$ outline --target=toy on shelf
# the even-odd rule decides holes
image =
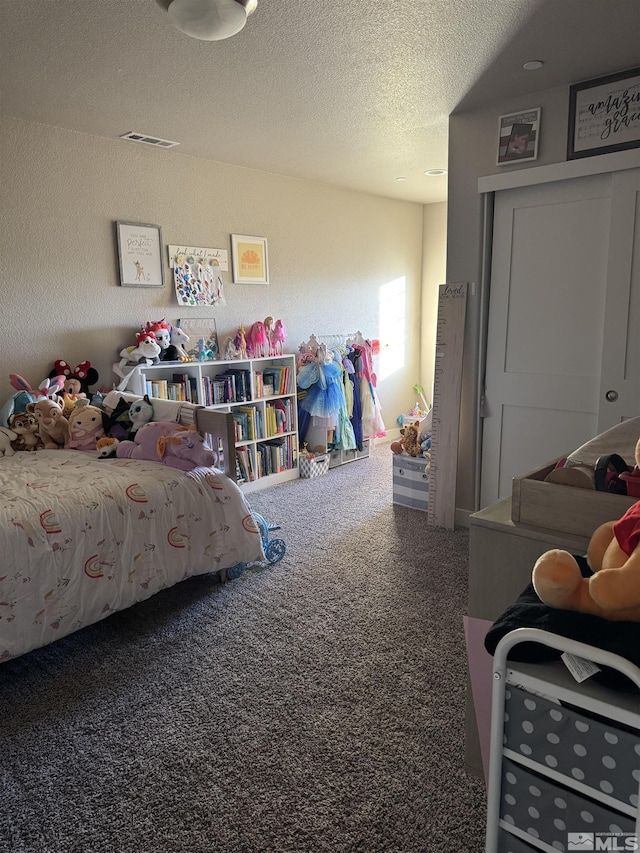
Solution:
[[[286,337],[283,323],[281,319],[277,319],[271,332],[270,337],[270,355],[282,355],[284,352],[284,345]]]
[[[249,356],[257,358],[264,357],[269,355],[269,349],[270,345],[265,331],[265,327],[262,321],[256,321],[250,328],[246,338],[246,348]]]
[[[238,330],[234,339],[234,345],[236,352],[236,357],[246,359],[247,357],[247,341],[244,326],[241,325]]]
[[[197,343],[198,357],[199,362],[215,360],[216,352],[208,343],[204,337],[200,337]]]
[[[224,360],[232,360],[238,358],[238,352],[235,345],[234,340],[231,336],[228,336],[225,341],[224,348]]]
[[[113,370],[123,381],[118,385],[118,390],[124,390],[127,384],[132,371],[138,364],[150,365],[159,363],[161,348],[157,341],[154,333],[142,329],[137,335],[135,346],[126,347],[120,351],[120,362],[114,363]],[[125,373],[124,371],[127,366],[132,368]]]
[[[153,333],[160,348],[159,357],[161,361],[174,361],[178,359],[178,353],[176,347],[171,340],[171,325],[163,319],[159,321],[146,321],[145,331]]]
[[[172,325],[170,332],[170,337],[171,343],[175,349],[177,354],[177,359],[184,362],[189,362],[192,360],[184,346],[190,342],[190,338],[182,328]]]
[[[606,523],[597,528],[591,537],[587,553],[589,566],[593,573],[590,578],[583,578],[577,562],[569,552],[558,549],[547,551],[535,563],[532,576],[533,584],[538,597],[549,607],[591,614],[615,621],[640,621],[640,501],[636,501],[619,520]],[[640,468],[640,439],[635,450],[636,462]]]
[[[400,429],[401,440],[392,442],[390,446],[391,451],[395,454],[399,454],[403,453],[415,457],[421,456],[423,452],[419,438],[419,421],[416,420],[413,424],[410,424]]]

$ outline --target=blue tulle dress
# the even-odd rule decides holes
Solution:
[[[341,387],[341,367],[331,360],[320,364],[313,362],[302,366],[298,372],[297,383],[300,388],[307,389],[307,393],[300,402],[300,407],[312,416],[330,420],[335,426],[341,408],[345,406],[344,392]]]

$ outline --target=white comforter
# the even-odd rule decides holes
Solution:
[[[45,450],[0,458],[0,661],[15,657],[102,619],[188,577],[233,566],[238,563],[265,560],[259,531],[245,498],[235,483],[214,468],[201,468],[185,473],[156,462],[121,459],[99,460],[94,453],[69,450]]]

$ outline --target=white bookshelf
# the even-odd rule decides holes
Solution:
[[[135,367],[128,378],[127,390],[140,395],[148,394],[151,399],[184,399],[211,409],[230,412],[234,415],[236,456],[241,464],[237,482],[246,492],[298,478],[298,441],[296,391],[296,361],[293,353],[270,357],[198,362],[161,362],[156,365]],[[273,377],[280,384],[270,385],[269,377]]]

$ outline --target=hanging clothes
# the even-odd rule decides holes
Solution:
[[[326,431],[335,432],[334,445],[342,449],[355,449],[355,440],[347,412],[341,364],[336,361],[332,352],[328,352],[321,344],[314,359],[310,361],[308,354],[298,359],[298,387],[302,390],[298,399],[300,441],[304,441],[310,426],[319,427]]]

